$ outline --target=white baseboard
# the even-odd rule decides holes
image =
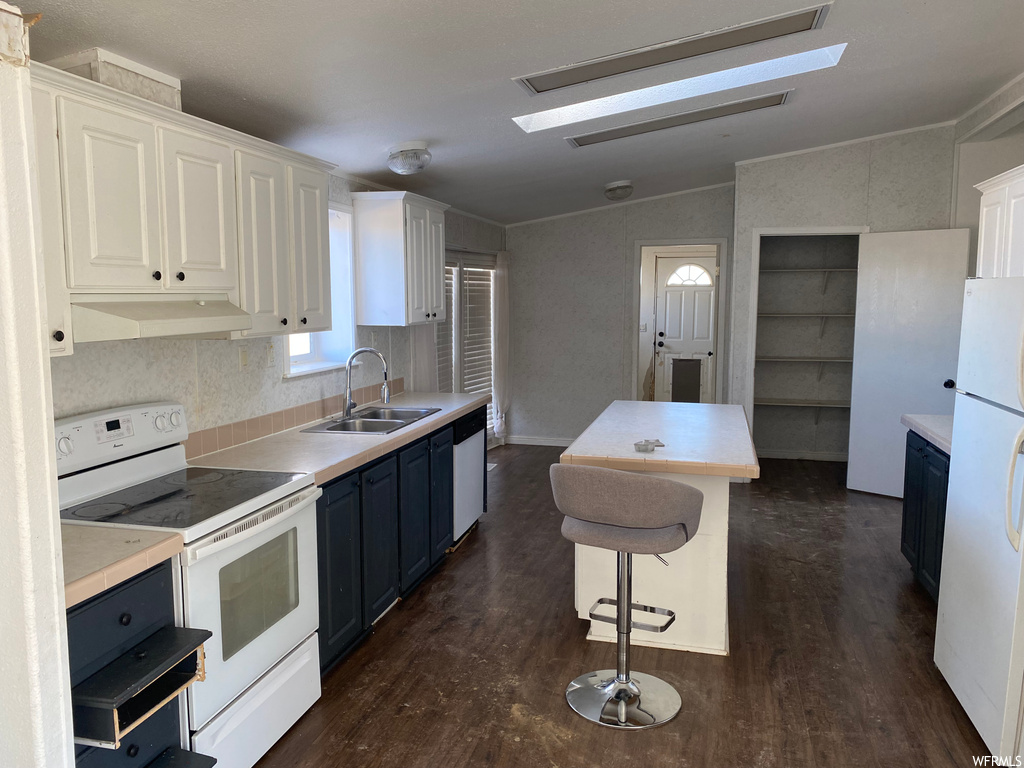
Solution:
[[[510,436],[505,437],[506,444],[527,445],[558,447],[567,447],[573,443],[574,439],[521,436]]]
[[[762,450],[758,449],[757,454],[758,458],[802,460],[808,460],[842,462],[848,462],[848,454],[845,452],[819,452],[794,450],[790,451],[786,450]]]

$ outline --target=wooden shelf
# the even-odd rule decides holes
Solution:
[[[838,408],[843,409],[850,408],[850,401],[828,400],[811,400],[789,399],[763,398],[755,398],[754,405],[793,407],[799,407]]]
[[[853,363],[852,358],[820,357],[767,357],[756,357],[755,362],[798,362],[821,363]]]
[[[855,313],[758,313],[758,317],[800,317],[817,318],[840,317],[855,317]]]
[[[761,269],[760,272],[765,273],[811,273],[834,272],[847,272],[854,273],[858,271],[856,268],[795,268]]]

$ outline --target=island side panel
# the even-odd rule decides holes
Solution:
[[[701,521],[696,535],[680,549],[662,556],[670,563],[667,568],[651,555],[636,555],[633,559],[633,602],[670,609],[678,614],[674,623],[664,634],[635,629],[631,632],[631,644],[727,656],[729,648],[727,575],[728,542],[729,477],[643,472],[647,476],[655,476],[691,485],[705,493]],[[598,598],[616,596],[616,553],[583,545],[575,545],[575,587],[576,607],[580,618],[589,621],[589,610]],[[615,625],[591,620],[587,639],[616,642]],[[660,623],[659,617],[638,613],[633,618],[643,622]]]

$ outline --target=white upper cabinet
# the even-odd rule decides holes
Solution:
[[[227,144],[169,128],[159,129],[168,287],[181,290],[214,289],[228,292],[236,289],[238,282],[238,252],[233,148]]]
[[[976,186],[982,193],[978,241],[977,276],[982,278],[999,277],[1024,277],[1024,166],[1020,166]]]
[[[300,332],[329,330],[331,326],[331,290],[328,211],[328,176],[322,171],[293,165],[288,167],[290,232],[291,240],[293,272],[292,277],[295,328]]]
[[[403,326],[443,321],[445,317],[444,288],[444,212],[449,206],[406,192],[362,192],[353,194],[354,220],[356,317],[357,324]]]
[[[63,97],[57,99],[59,113],[68,287],[72,289],[132,289],[138,291],[159,291],[162,285],[156,130],[152,122]]]
[[[242,332],[244,336],[288,333],[294,318],[287,315],[290,301],[290,274],[285,164],[273,158],[242,151],[236,151],[236,164],[239,222],[241,233],[240,266],[240,288],[241,308],[252,316],[252,330]]]

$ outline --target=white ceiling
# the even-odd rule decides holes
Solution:
[[[602,186],[612,180],[633,179],[636,199],[730,181],[734,162],[954,119],[1024,70],[1024,4],[1019,0],[910,0],[836,0],[822,29],[540,95],[530,96],[511,78],[808,7],[811,0],[576,0],[463,0],[401,1],[298,0],[285,4],[263,0],[160,0],[23,0],[23,11],[45,14],[32,31],[32,57],[40,62],[87,48],[102,47],[182,79],[184,110],[331,161],[346,173],[430,196],[467,211],[508,224],[603,205]],[[838,43],[849,43],[837,68],[528,136],[510,120],[515,116]],[[795,88],[785,106],[578,149],[568,146],[565,136],[773,92]],[[386,170],[386,148],[416,138],[428,141],[435,160],[425,173],[403,179]]]

